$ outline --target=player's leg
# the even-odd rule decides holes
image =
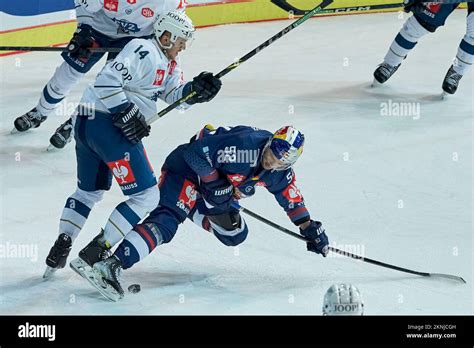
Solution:
[[[110,215],[102,233],[81,250],[79,257],[90,266],[103,259],[107,251],[125,237],[127,233],[158,205],[159,197],[159,192],[154,172],[148,159],[142,143],[134,144],[130,143],[117,128],[113,125],[109,116],[96,115],[95,120],[89,120],[85,132],[89,143],[107,166],[113,174],[122,191],[129,198],[117,206]],[[76,127],[76,131],[82,131]]]
[[[453,64],[451,66],[445,76],[442,86],[443,92],[450,94],[455,94],[462,76],[464,76],[468,70],[474,63],[474,3],[469,3],[468,12],[466,33],[459,46],[457,54]]]
[[[57,105],[65,98],[72,88],[100,59],[104,53],[97,53],[77,56],[73,54],[73,56],[67,52],[63,52],[62,55],[64,61],[56,70],[54,74],[43,89],[39,100],[37,106],[23,115],[15,119],[14,124],[16,130],[22,132],[32,128],[36,128],[50,116],[54,112]],[[89,31],[83,30],[84,35],[93,35],[95,42],[101,41],[95,37],[98,33],[92,30]]]
[[[379,83],[384,83],[397,71],[402,62],[407,56],[410,51],[414,48],[421,37],[429,33],[429,31],[422,26],[415,16],[410,16],[400,31],[395,38],[384,58],[384,60],[377,68],[374,72],[374,78]]]
[[[51,273],[52,269],[59,269],[64,267],[73,242],[82,229],[94,205],[101,200],[104,192],[109,189],[111,185],[112,175],[109,168],[93,150],[89,146],[83,137],[80,131],[76,137],[77,178],[78,182],[78,187],[74,193],[67,198],[60,220],[59,227],[59,234],[58,238],[51,249],[46,259],[46,263],[48,267],[45,277]],[[81,117],[76,126],[82,129],[86,119]]]
[[[216,236],[219,241],[228,246],[235,246],[241,244],[246,238],[248,234],[248,228],[244,220],[237,209],[231,209],[227,211],[212,211],[215,209],[209,209],[201,202],[203,201],[198,199],[197,208],[190,218],[195,224],[212,233]]]
[[[147,256],[158,246],[162,244],[169,243],[173,238],[179,226],[193,209],[196,198],[195,184],[194,184],[181,175],[172,173],[162,174],[160,182],[160,199],[159,204],[142,223],[135,226],[125,237],[111,257],[103,261],[94,264],[94,271],[97,272],[105,283],[110,284],[119,296],[123,296],[123,290],[120,284],[120,276],[122,269],[127,269],[131,267],[136,263],[142,260]]]

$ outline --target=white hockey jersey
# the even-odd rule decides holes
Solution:
[[[186,0],[75,0],[77,20],[79,24],[86,24],[90,25],[96,30],[112,38],[135,37],[140,37],[153,34],[152,25],[158,15],[172,11],[184,11],[186,6]]]
[[[108,62],[98,75],[94,84],[88,86],[84,93],[80,103],[84,109],[93,109],[107,113],[112,113],[130,102],[135,104],[148,122],[157,112],[157,100],[160,99],[170,104],[176,101],[182,97],[184,84],[183,74],[177,60],[169,60],[159,48],[155,39],[132,39],[124,48],[113,61]],[[183,108],[190,107],[186,103],[182,103]]]

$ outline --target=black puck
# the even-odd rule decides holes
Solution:
[[[128,291],[131,293],[136,293],[140,292],[141,288],[139,284],[133,284],[128,287]]]

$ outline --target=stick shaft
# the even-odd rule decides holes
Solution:
[[[252,57],[295,28],[300,25],[315,14],[319,12],[324,8],[329,5],[334,1],[332,0],[324,0],[316,7],[294,22],[290,25],[273,36],[260,45],[256,48],[249,52],[238,60],[234,62],[214,76],[220,78],[228,73]],[[196,92],[193,91],[188,95],[171,104],[167,107],[159,112],[156,116],[149,120],[149,125],[168,113],[180,105],[184,103],[196,95]]]
[[[60,52],[67,51],[67,47],[58,47],[38,46],[0,46],[0,51],[30,51],[53,52]],[[97,53],[116,52],[120,52],[123,48],[108,47],[110,48],[104,47],[100,47],[98,48],[90,48],[89,50],[92,52]]]

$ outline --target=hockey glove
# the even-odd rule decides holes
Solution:
[[[212,206],[224,209],[228,209],[233,201],[233,187],[231,183],[225,178],[221,178],[207,183],[201,182],[200,186],[202,195],[204,200]]]
[[[187,101],[186,102],[187,104],[192,105],[196,103],[202,103],[211,101],[217,94],[222,86],[222,82],[211,73],[209,72],[201,72],[198,76],[194,77],[193,81],[187,83],[184,90],[184,94],[187,95],[192,92],[196,92],[196,95]]]
[[[323,227],[322,226],[321,222],[311,220],[310,224],[309,224],[304,230],[300,228],[300,234],[304,236],[313,240],[315,240],[311,242],[307,242],[307,250],[313,252],[320,254],[325,257],[326,257],[329,251],[329,243],[328,238]]]
[[[151,127],[146,123],[144,116],[140,112],[138,108],[135,104],[131,103],[125,110],[121,112],[114,115],[112,119],[114,126],[120,128],[125,137],[133,144],[136,144],[140,142],[142,138],[148,136],[150,132]]]
[[[412,8],[422,2],[420,1],[422,0],[405,0],[403,1],[404,11],[407,13],[411,12]]]
[[[77,30],[74,34],[72,38],[67,47],[69,54],[72,58],[81,59],[88,59],[92,53],[89,48],[95,47],[99,47],[93,36],[92,31],[90,27],[86,25],[87,26],[79,26]]]

